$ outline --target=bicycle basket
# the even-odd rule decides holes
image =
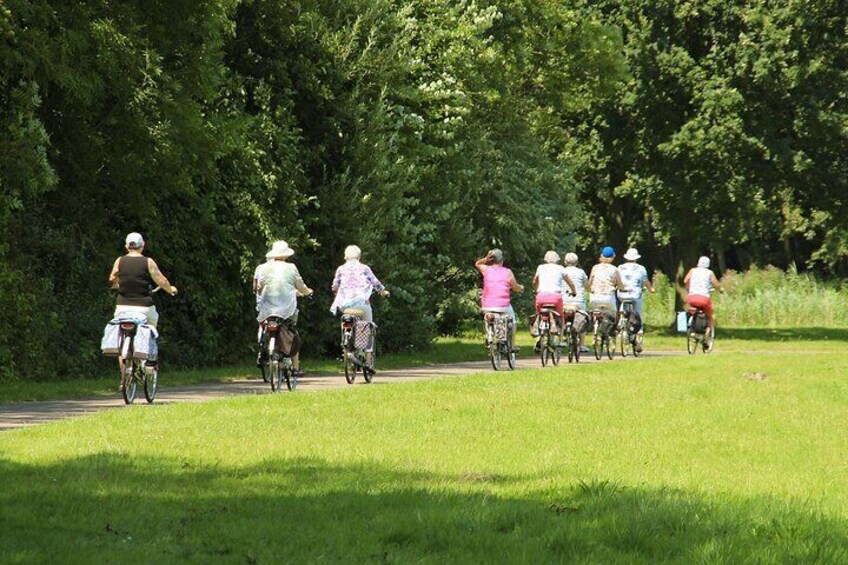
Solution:
[[[356,322],[354,334],[354,345],[356,349],[368,351],[372,351],[374,346],[374,331],[373,324],[369,322],[360,320]]]

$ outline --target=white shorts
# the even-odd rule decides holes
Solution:
[[[144,307],[142,306],[117,305],[113,317],[118,317],[122,314],[143,314],[147,319],[147,325],[156,328],[158,322],[159,316],[155,306]]]
[[[592,310],[599,309],[608,310],[611,314],[615,315],[617,305],[615,296],[611,295],[596,295],[592,294],[590,298],[589,303],[589,309]]]
[[[506,314],[510,316],[510,317],[514,324],[516,321],[516,316],[514,310],[512,306],[502,307],[481,308],[482,313],[493,313]]]

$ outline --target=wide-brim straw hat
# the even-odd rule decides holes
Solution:
[[[275,241],[272,246],[272,249],[266,254],[266,258],[270,259],[275,258],[286,258],[291,256],[296,252],[284,241]]]
[[[629,248],[623,256],[625,260],[631,261],[635,261],[641,258],[641,256],[636,248]]]

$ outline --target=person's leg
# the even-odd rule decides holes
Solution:
[[[506,313],[509,317],[511,322],[512,328],[510,332],[510,347],[513,352],[518,351],[515,345],[516,333],[516,317],[515,312],[512,306],[510,306]]]

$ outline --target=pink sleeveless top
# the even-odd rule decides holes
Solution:
[[[511,288],[510,277],[510,270],[502,266],[490,266],[483,274],[483,290],[481,300],[481,308],[498,308],[510,306],[510,292]]]

